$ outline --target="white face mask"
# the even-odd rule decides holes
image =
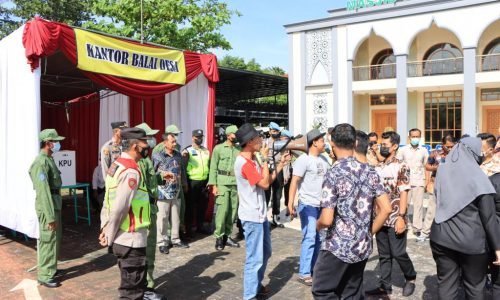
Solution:
[[[53,143],[53,145],[52,152],[55,153],[60,151],[61,147],[61,146],[60,142],[57,142]]]

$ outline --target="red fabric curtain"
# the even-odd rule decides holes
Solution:
[[[27,22],[24,29],[23,38],[23,43],[28,61],[34,71],[39,65],[39,59],[48,56],[60,49],[73,65],[77,65],[77,57],[75,36],[73,28],[63,23],[52,22],[36,17],[31,21]],[[80,71],[86,76],[93,81],[100,85],[130,97],[141,98],[151,98],[160,97],[181,87],[180,85],[172,84],[166,84],[136,80],[109,75]],[[184,51],[185,62],[186,66],[186,84],[195,78],[202,72],[208,80],[210,85],[210,92],[208,101],[209,109],[209,115],[207,116],[208,142],[209,149],[212,149],[214,140],[213,136],[215,101],[215,85],[219,80],[219,76],[216,56],[209,54],[201,54],[188,51]],[[137,42],[121,39],[126,42],[140,44]],[[144,44],[144,46],[151,47],[159,47],[154,45]],[[161,101],[150,101],[153,102],[163,102]],[[159,124],[153,126],[159,126]]]
[[[76,180],[79,182],[92,182],[93,171],[97,164],[97,156],[99,129],[99,110],[100,112],[99,97],[96,93],[91,95],[67,102],[66,106],[43,103],[42,108],[42,114],[41,128],[55,128],[59,134],[67,138],[61,142],[62,150],[72,150],[76,152]]]
[[[135,126],[139,124],[144,122],[148,124],[152,129],[158,129],[159,131],[157,135],[155,136],[158,142],[162,140],[161,137],[165,127],[165,100],[164,96],[159,96],[157,97],[144,99],[132,97],[129,98],[129,122],[131,126]]]

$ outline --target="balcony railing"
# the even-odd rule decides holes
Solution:
[[[458,58],[442,59],[409,62],[407,63],[408,73],[408,77],[432,76],[434,75],[457,74],[463,72],[463,57]]]
[[[476,57],[477,67],[477,72],[499,71],[500,71],[500,54],[490,54],[486,55],[480,55]]]
[[[395,62],[390,64],[373,65],[367,66],[359,66],[353,67],[353,73],[354,81],[372,80],[381,79],[387,79],[396,77],[396,66]]]

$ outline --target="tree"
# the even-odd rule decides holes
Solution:
[[[178,48],[204,52],[212,48],[232,49],[230,44],[220,32],[222,26],[230,24],[232,15],[240,16],[239,12],[230,10],[227,4],[219,0],[143,0],[143,27],[144,41],[166,45]],[[84,23],[84,27],[137,39],[141,39],[141,0],[90,0],[91,11],[94,15],[93,21]]]
[[[81,26],[84,21],[90,20],[91,16],[89,9],[89,5],[88,1],[74,0],[12,0],[13,7],[9,8],[4,7],[0,7],[0,15],[7,27],[0,32],[0,38],[8,34],[19,27],[26,21],[37,15],[45,19],[61,22],[76,26]]]
[[[243,58],[229,55],[227,55],[218,61],[218,65],[221,67],[225,67],[230,68],[242,70],[247,70],[247,65],[244,59]]]
[[[212,48],[232,49],[230,44],[220,32],[221,27],[229,24],[233,15],[240,16],[239,12],[230,10],[224,0],[143,0],[143,25],[144,41],[185,49],[204,52]],[[62,22],[73,25],[136,39],[141,39],[141,0],[12,0],[13,8],[2,7],[0,11],[0,38],[6,35],[26,21],[37,15],[49,20]],[[15,22],[2,22],[1,19],[10,21],[15,19]]]
[[[264,69],[263,72],[267,74],[283,76],[287,75],[286,74],[286,73],[282,68],[277,66],[272,66],[274,67],[269,67]]]

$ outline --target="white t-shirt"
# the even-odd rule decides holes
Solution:
[[[301,177],[302,179],[299,183],[298,189],[299,193],[298,192],[299,201],[306,205],[309,205],[315,207],[320,207],[323,179],[325,174],[329,167],[329,164],[325,158],[321,155],[316,157],[308,155],[301,155],[295,162],[293,165],[293,175]]]
[[[240,155],[235,160],[234,168],[239,198],[238,216],[243,221],[249,221],[259,223],[263,223],[267,218],[266,212],[267,210],[265,194],[264,190],[256,185],[262,178],[260,166],[256,160],[249,160]]]

